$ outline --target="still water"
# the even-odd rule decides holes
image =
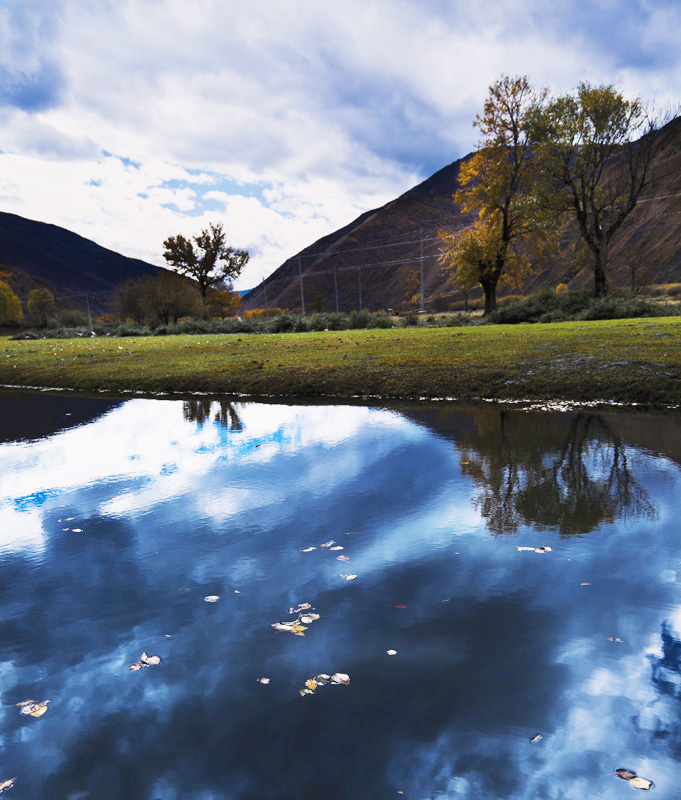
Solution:
[[[652,781],[659,800],[681,797],[681,420],[671,418],[406,406],[400,409],[136,399],[125,402],[11,394],[0,399],[0,782],[16,777],[10,796],[43,800],[361,800],[374,798],[504,800],[628,798],[635,787],[613,774],[623,766]],[[312,675],[349,675],[350,684],[319,685],[308,695],[299,694]],[[50,700],[42,716],[23,714],[17,702]],[[307,612],[305,630],[274,630]],[[131,672],[143,652],[162,661]],[[287,615],[299,603],[313,606]]]

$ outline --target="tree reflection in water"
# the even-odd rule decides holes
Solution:
[[[498,534],[516,532],[521,525],[554,529],[562,535],[589,533],[603,523],[630,517],[657,518],[657,509],[647,492],[635,479],[629,465],[630,451],[599,414],[578,414],[552,426],[537,426],[534,416],[501,411],[497,414],[481,414],[477,417],[475,434],[469,431],[460,442],[462,473],[471,477],[481,491],[473,502],[485,519],[489,530]]]
[[[202,425],[209,421],[214,406],[217,406],[214,418],[215,423],[232,431],[238,432],[242,430],[243,426],[237,410],[234,404],[225,400],[214,401],[206,398],[185,400],[183,404],[183,415],[185,420]]]

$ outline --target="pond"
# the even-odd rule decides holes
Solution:
[[[411,800],[519,800],[629,797],[635,783],[615,775],[623,767],[652,782],[657,798],[678,798],[681,749],[681,420],[668,417],[508,410],[413,404],[392,408],[339,405],[240,403],[214,400],[106,399],[11,394],[0,397],[0,742],[0,783],[16,777],[11,797],[65,800],[314,800],[400,798]]]

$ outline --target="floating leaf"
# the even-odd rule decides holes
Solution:
[[[328,548],[332,551],[339,551],[344,549],[344,547],[338,545]]]
[[[345,562],[349,561],[350,560],[349,556],[345,555],[341,555],[337,557],[337,561],[338,560]]]
[[[221,596],[215,595],[210,595],[203,598],[205,602],[211,603],[215,603],[219,601],[220,597]]]
[[[14,783],[16,779],[17,778],[10,778],[10,779],[0,782],[0,792],[1,792],[5,789],[10,788]]]
[[[356,579],[358,576],[355,574],[350,574],[342,573],[338,576],[348,581]]]
[[[315,613],[309,613],[300,617],[300,622],[305,624],[309,624],[316,620],[320,618],[320,615]]]
[[[326,685],[331,683],[331,676],[327,674],[323,673],[318,675],[314,678],[315,682],[319,685]]]
[[[533,743],[539,741],[542,737],[542,735],[538,733],[528,741],[530,741],[530,743]]]
[[[401,604],[397,605],[392,606],[399,609],[403,609],[407,608],[407,605]],[[445,602],[444,600],[443,602]]]
[[[614,772],[617,776],[625,780],[630,780],[636,777],[637,773],[631,770],[624,768],[619,768]]]
[[[630,780],[630,784],[635,788],[645,790],[649,790],[654,786],[653,782],[644,778],[636,776]]]
[[[161,660],[159,656],[148,656],[144,651],[139,660],[134,664],[129,666],[128,669],[132,671],[138,671],[146,667],[154,666],[159,664]]]
[[[553,549],[549,546],[541,546],[537,548],[534,548],[534,552],[540,553],[551,552],[552,550]]]
[[[303,611],[314,608],[308,603],[302,603],[297,606],[289,608],[286,613],[289,614],[297,614]]]
[[[534,551],[535,549],[534,547],[522,546],[518,546],[515,548],[519,551]]]
[[[313,678],[311,678],[307,680],[306,679],[305,686],[313,692],[316,690],[318,684],[317,683]]]
[[[22,715],[29,715],[36,718],[42,716],[48,709],[48,704],[52,701],[48,700],[45,700],[41,702],[37,702],[32,700],[26,700],[16,704],[16,706],[21,708]]]
[[[72,528],[72,532],[83,532],[83,529],[78,528],[74,528],[73,530]]]
[[[70,518],[65,518],[65,521],[72,521],[76,518],[72,517],[68,517]]]
[[[266,685],[270,683],[270,678],[268,677],[261,677],[257,679],[259,683]]]
[[[348,675],[343,673],[334,673],[331,677],[331,682],[335,684],[339,684],[350,685],[350,679]]]
[[[330,541],[323,543],[319,546],[322,548],[329,548],[333,545],[335,544],[335,540],[330,540]]]
[[[315,546],[311,546],[301,550],[301,552],[310,552],[317,549],[316,548]]]
[[[608,636],[610,637],[606,637],[606,640],[614,642],[622,643],[623,639],[620,638],[615,636]]]
[[[386,651],[387,655],[392,656],[397,655],[397,651],[393,649]]]
[[[286,632],[291,632],[293,627],[294,622],[288,622],[284,623],[278,622],[271,625],[275,630]]]
[[[579,584],[581,585],[579,586],[589,586],[592,584],[587,582],[583,582]]]

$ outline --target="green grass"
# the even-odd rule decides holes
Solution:
[[[519,399],[611,400],[655,406],[681,402],[681,317],[526,325],[426,329],[422,328],[263,335],[207,335],[167,337],[15,341],[0,338],[0,385],[56,387],[85,391],[120,390],[231,393],[260,395],[349,397],[355,395],[403,398],[433,397]]]

